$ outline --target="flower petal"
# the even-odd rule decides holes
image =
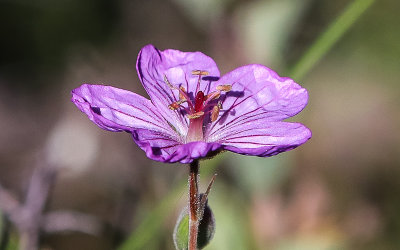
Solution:
[[[108,86],[98,85],[91,85],[85,84],[80,87],[72,90],[72,102],[83,112],[88,116],[90,120],[103,129],[116,132],[123,131],[131,132],[138,129],[146,129],[162,133],[175,140],[179,141],[179,136],[174,130],[156,110],[150,100],[129,91]]]
[[[224,145],[224,149],[241,154],[266,157],[270,156],[293,149],[304,143],[311,138],[311,131],[303,125],[299,123],[279,122],[269,122],[261,119],[256,122],[250,123],[243,127],[236,127],[227,133],[219,134],[216,142]]]
[[[273,70],[261,65],[248,65],[236,69],[222,77],[217,84],[231,84],[233,89],[225,94],[225,98],[222,104],[222,109],[217,120],[208,127],[206,136],[209,141],[215,141],[216,134],[222,133],[230,130],[236,127],[245,126],[249,123],[262,119],[265,121],[280,121],[298,113],[306,106],[308,98],[307,91],[296,83],[291,78],[279,77]]]
[[[169,123],[173,124],[181,134],[186,134],[188,127],[188,120],[182,114],[180,110],[171,111],[167,106],[179,100],[179,90],[171,89],[165,81],[163,76],[166,76],[171,85],[178,87],[181,86],[193,97],[197,86],[198,76],[191,75],[193,70],[202,70],[210,72],[208,76],[202,79],[210,79],[214,81],[218,79],[219,75],[219,71],[214,61],[209,57],[200,52],[183,52],[171,49],[163,51],[159,50],[152,45],[147,45],[139,53],[137,61],[137,71],[140,79],[143,85],[151,99],[154,105]],[[207,85],[212,81],[201,81],[200,90],[207,90]]]
[[[147,157],[154,160],[167,163],[173,163],[178,162],[186,164],[191,162],[196,159],[207,157],[218,152],[222,149],[222,145],[218,143],[194,142],[183,144],[177,142],[160,133],[154,131],[144,130],[138,130],[132,133],[135,141],[146,153]]]

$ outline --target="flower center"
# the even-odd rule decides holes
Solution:
[[[203,76],[210,74],[206,71],[198,70],[193,70],[192,75],[198,76],[198,80],[194,98],[193,101],[183,86],[177,87],[171,84],[164,74],[164,82],[172,89],[179,91],[179,100],[169,105],[170,110],[175,110],[182,109],[189,120],[189,125],[188,132],[186,136],[186,142],[199,141],[204,141],[204,127],[206,127],[205,120],[205,115],[210,114],[210,121],[212,122],[216,121],[222,108],[222,103],[220,99],[221,93],[222,91],[227,92],[231,90],[231,85],[221,85],[217,86],[215,91],[211,92],[206,95],[204,93],[200,88],[200,84]],[[187,106],[182,105],[187,102]]]

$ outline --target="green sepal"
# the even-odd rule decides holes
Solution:
[[[204,208],[204,213],[199,225],[198,240],[197,245],[198,249],[202,249],[210,242],[214,235],[215,231],[215,221],[214,216],[212,211],[207,204]],[[173,237],[174,242],[176,250],[188,250],[189,223],[189,219],[188,210],[186,206],[181,212],[180,216],[179,216],[174,230]]]
[[[185,207],[181,212],[176,223],[173,234],[173,239],[175,246],[176,250],[187,250],[188,248],[189,227],[189,217],[187,207]]]

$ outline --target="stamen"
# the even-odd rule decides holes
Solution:
[[[171,110],[175,110],[178,109],[183,102],[187,102],[190,109],[193,110],[194,108],[192,103],[186,92],[185,88],[181,86],[179,88],[171,84],[166,75],[164,73],[164,81],[171,89],[175,89],[179,91],[179,98],[180,100],[176,102],[171,104],[168,106]]]
[[[204,112],[202,111],[198,112],[197,112],[193,114],[188,115],[186,116],[190,119],[195,119],[200,117],[204,115]]]
[[[196,94],[199,90],[201,80],[201,76],[205,76],[209,74],[209,72],[208,71],[198,70],[193,70],[192,73],[192,75],[196,75],[198,76],[198,80],[196,90]]]
[[[184,87],[180,86],[179,96],[180,100],[186,100],[186,96],[183,94],[186,93],[186,91]]]
[[[203,76],[209,75],[209,72],[207,71],[197,70],[193,70],[192,73],[192,75],[196,75]]]
[[[207,102],[212,100],[217,99],[220,97],[220,91],[215,91],[210,93],[206,96],[206,100]]]
[[[164,82],[172,89],[176,89],[176,87],[171,84],[168,79],[166,75],[164,73]]]
[[[211,120],[212,122],[216,121],[219,115],[220,108],[219,105],[217,105],[213,107],[211,114]]]
[[[224,91],[226,92],[231,91],[232,87],[231,85],[218,85],[216,88],[217,90]]]
[[[180,100],[169,105],[168,104],[169,109],[174,110],[178,109],[182,103],[186,102],[186,100],[184,99],[182,99]]]

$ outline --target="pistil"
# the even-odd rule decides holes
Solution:
[[[196,118],[190,119],[189,127],[188,132],[186,139],[186,142],[198,141],[202,141],[204,140],[203,135],[204,135],[203,130],[204,113],[204,111],[203,113],[202,111],[203,115],[200,116]]]
[[[189,126],[187,137],[187,142],[194,141],[203,141],[203,129],[204,113],[203,108],[204,110],[204,103],[205,97],[203,92],[199,91],[196,95],[195,100],[194,111],[195,113],[189,115],[188,117],[190,121]]]

